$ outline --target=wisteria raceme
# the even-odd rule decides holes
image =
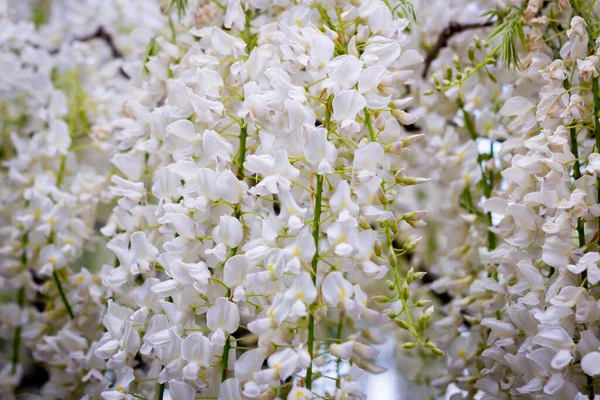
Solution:
[[[147,62],[148,81],[165,94],[154,107],[128,102],[132,123],[120,133],[122,151],[111,159],[122,174],[113,176],[111,190],[120,200],[103,232],[113,237],[107,246],[118,256],[118,267],[103,272],[102,281],[114,293],[103,321],[107,330],[95,354],[117,373],[121,392],[161,393],[167,389],[173,398],[192,399],[197,394],[222,398],[312,398],[325,395],[337,398],[364,398],[357,379],[364,371],[379,372],[381,368],[370,362],[380,351],[373,345],[384,339],[373,328],[394,322],[413,333],[415,342],[439,354],[441,350],[422,336],[407,310],[410,283],[418,274],[396,270],[398,256],[413,250],[419,239],[405,234],[398,245],[399,229],[409,232],[425,214],[404,209],[397,188],[426,181],[404,175],[402,156],[419,136],[407,134],[400,125],[413,123],[417,118],[404,110],[410,101],[402,85],[411,83],[413,67],[423,60],[415,50],[403,50],[409,21],[395,17],[388,4],[370,0],[360,5],[300,5],[284,10],[281,4],[227,4],[220,27],[213,23],[175,31],[172,39],[156,38],[159,49]],[[391,298],[373,293],[376,282],[390,278]],[[418,324],[425,325],[433,310],[424,310]],[[130,385],[134,375],[148,387],[143,389]],[[196,15],[215,11],[212,4],[197,9]],[[322,379],[334,372],[333,383]],[[106,399],[120,395],[107,391]]]
[[[0,398],[89,399],[360,399],[383,397],[375,376],[392,366],[410,386],[400,393],[389,370],[383,379],[396,391],[388,398],[589,399],[600,397],[600,344],[598,318],[600,187],[599,3],[592,0],[460,0],[252,1],[0,0],[0,103],[1,213]]]
[[[595,393],[593,378],[596,374],[595,368],[581,360],[598,348],[593,328],[598,315],[594,292],[598,234],[597,181],[590,161],[598,151],[596,141],[585,140],[588,133],[600,140],[600,122],[594,117],[600,108],[597,79],[590,83],[590,73],[580,66],[597,51],[576,3],[564,14],[571,17],[562,46],[552,51],[553,60],[540,73],[543,84],[537,104],[528,103],[526,98],[517,95],[505,103],[502,111],[506,116],[533,112],[541,130],[531,134],[527,124],[521,123],[514,126],[524,134],[502,150],[512,165],[501,172],[509,184],[504,199],[489,199],[496,211],[514,224],[510,229],[505,225],[506,244],[489,254],[489,261],[499,263],[498,271],[508,286],[503,291],[508,298],[506,316],[500,321],[488,318],[481,321],[493,331],[489,340],[491,347],[482,354],[492,360],[504,359],[478,385],[498,397],[492,383],[505,368],[513,369],[515,375],[511,390],[523,394],[542,392],[535,397],[554,396],[569,398]],[[510,332],[526,331],[530,337],[514,340]],[[545,373],[535,373],[535,368],[544,368]],[[585,97],[589,100],[588,106],[583,104]]]
[[[450,383],[464,391],[452,395],[459,398],[480,393],[486,398],[593,398],[596,392],[594,358],[598,349],[596,329],[595,271],[597,267],[597,184],[592,165],[597,152],[598,102],[595,40],[593,36],[594,11],[592,2],[529,2],[521,8],[498,9],[485,13],[485,4],[479,9],[485,18],[450,23],[438,36],[444,48],[453,35],[464,36],[473,43],[464,56],[450,53],[449,68],[435,77],[435,96],[460,96],[445,117],[425,123],[433,133],[449,124],[453,132],[456,119],[452,113],[458,110],[464,133],[478,142],[470,156],[462,152],[459,163],[466,158],[483,166],[479,197],[455,195],[460,218],[474,227],[491,225],[486,236],[474,236],[472,244],[458,241],[454,248],[440,248],[450,255],[451,264],[430,255],[435,248],[423,249],[423,268],[441,276],[431,286],[446,306],[440,308],[445,316],[433,325],[453,333],[436,343],[446,351],[449,365],[423,371],[419,378],[445,390]],[[498,85],[497,98],[492,97],[491,107],[502,119],[492,122],[474,82],[483,80],[486,89]],[[498,38],[498,34],[519,36],[519,29],[523,29],[523,48],[512,56],[504,50],[511,44]],[[435,247],[442,240],[455,240],[455,231],[445,234],[443,229],[432,229],[426,242]],[[447,223],[447,215],[433,213],[434,207],[429,207],[428,230],[436,223]],[[469,108],[465,100],[470,92],[479,100]],[[444,50],[434,46],[428,55],[441,56]],[[468,39],[466,32],[476,31],[484,38]],[[511,62],[519,64],[520,70],[505,70]],[[448,271],[435,269],[441,260]],[[483,48],[486,52],[483,59],[478,54]],[[457,185],[463,191],[464,183]]]
[[[2,121],[2,239],[0,271],[3,299],[1,312],[0,336],[9,344],[4,352],[0,377],[3,390],[2,398],[12,398],[20,388],[37,387],[40,379],[34,363],[43,365],[48,377],[41,391],[42,396],[50,398],[79,398],[86,394],[98,394],[110,384],[103,375],[104,363],[94,356],[94,342],[102,336],[99,320],[104,308],[104,291],[94,272],[84,268],[75,273],[68,265],[80,267],[82,254],[95,248],[94,227],[101,217],[97,214],[98,206],[107,200],[110,166],[101,156],[112,153],[100,126],[120,114],[120,109],[111,103],[121,96],[128,97],[135,87],[128,84],[119,68],[126,65],[105,50],[106,46],[94,32],[128,31],[145,27],[130,25],[117,14],[113,20],[106,20],[106,13],[94,18],[71,11],[74,1],[64,5],[53,5],[53,13],[38,31],[32,23],[20,20],[19,11],[3,3],[0,25],[0,53],[3,69],[0,98]],[[136,58],[134,49],[118,54],[118,58]],[[65,29],[60,28],[72,18],[81,20]],[[95,2],[85,2],[83,10],[89,11]],[[155,18],[163,18],[155,3]],[[53,39],[43,33],[46,29],[57,37]],[[83,16],[87,24],[82,32]],[[116,13],[116,2],[110,2]],[[104,85],[94,88],[100,80]],[[55,49],[55,42],[62,44]]]
[[[406,367],[405,373],[421,386],[423,394],[436,395],[445,391],[449,384],[457,385],[468,394],[475,382],[471,379],[482,367],[478,354],[485,346],[486,328],[473,323],[480,314],[478,309],[485,298],[477,287],[479,278],[487,275],[479,253],[482,248],[494,248],[500,241],[497,234],[487,230],[492,222],[491,215],[479,207],[480,199],[490,197],[499,184],[495,155],[507,135],[497,108],[508,98],[502,86],[517,79],[515,73],[489,64],[488,69],[496,75],[496,82],[490,80],[487,73],[474,73],[466,82],[432,94],[426,92],[435,89],[440,76],[448,76],[447,65],[462,70],[465,65],[473,64],[486,55],[487,47],[483,43],[494,22],[490,16],[481,15],[494,9],[496,2],[479,2],[479,8],[467,7],[469,2],[455,2],[450,9],[442,9],[433,2],[419,2],[420,29],[413,32],[413,40],[418,42],[427,54],[424,67],[418,70],[419,86],[415,85],[413,90],[416,100],[412,111],[421,117],[417,124],[419,130],[426,134],[425,139],[415,145],[408,162],[414,173],[427,176],[433,180],[426,185],[416,187],[412,195],[414,206],[429,210],[423,232],[423,244],[410,261],[422,271],[427,271],[430,284],[420,289],[418,293],[438,303],[437,310],[441,312],[427,332],[446,353],[446,358],[432,357],[431,353],[419,351],[406,352],[403,348],[404,337],[398,343],[398,356]],[[462,79],[457,75],[449,78],[443,85],[450,85],[452,80]],[[415,364],[423,367],[412,368]]]

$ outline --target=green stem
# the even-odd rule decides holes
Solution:
[[[74,320],[75,316],[69,303],[65,293],[63,290],[59,277],[55,269],[52,274],[55,283],[59,292],[60,296],[70,318]]]
[[[478,135],[475,129],[473,121],[469,113],[465,110],[464,105],[462,98],[459,97],[459,107],[463,113],[465,127],[468,131],[472,140],[476,142],[478,137]]]
[[[251,24],[252,12],[248,10],[244,10],[245,16],[245,25],[243,33],[245,43],[247,44],[248,54],[250,54],[256,44],[256,41],[251,32]]]
[[[492,194],[493,184],[494,186],[494,172],[490,171],[487,175],[488,175],[489,182],[486,184],[484,189],[486,198],[490,198]],[[496,237],[495,233],[488,229],[488,250],[494,250],[497,244],[496,241]],[[492,212],[487,213],[488,224],[490,227],[493,226]],[[490,155],[493,161],[494,153],[494,142],[490,140]]]
[[[228,336],[225,343],[223,352],[222,357],[223,368],[221,378],[221,382],[223,382],[227,379],[227,375],[229,358],[229,354],[231,347],[230,335],[228,335]]]
[[[60,165],[57,177],[56,187],[59,188],[62,183],[64,177],[64,173],[66,168],[67,155],[63,155],[60,160]]]
[[[592,77],[592,95],[594,99],[594,133],[596,137],[596,151],[600,152],[600,123],[598,120],[600,109],[600,100],[598,94],[598,78]],[[581,177],[581,173],[579,161],[579,155],[577,149],[577,132],[576,128],[571,128],[571,147],[574,147],[573,151],[576,161],[573,167],[575,180]],[[585,246],[585,233],[583,227],[583,219],[579,218],[577,221],[577,232],[579,236],[579,247]],[[588,395],[590,399],[594,399],[594,378],[586,374],[587,385],[589,391]],[[582,14],[576,1],[570,0],[571,6],[575,15]],[[584,270],[581,274],[581,278],[586,288],[588,287],[587,272]],[[593,54],[594,48],[594,41],[589,40],[588,44],[588,48]],[[600,177],[598,177],[598,199],[600,199]],[[570,86],[569,80],[565,80],[565,90]],[[588,25],[588,34],[593,33]],[[595,36],[590,35],[590,39]],[[600,243],[600,237],[597,242]],[[600,225],[600,218],[598,222]]]
[[[337,339],[336,343],[340,343],[342,342],[343,332],[343,328],[344,312],[340,310],[340,314],[337,329]],[[340,389],[341,377],[340,370],[341,362],[341,358],[338,358],[336,362],[336,387]]]
[[[600,127],[598,119],[600,110],[600,103],[598,87],[598,79],[593,77],[592,80],[592,91],[594,103],[594,130],[596,145],[596,151],[600,152]],[[578,151],[576,137],[576,128],[571,128],[570,131],[572,151],[576,160],[574,166],[574,177],[576,181],[581,175]],[[577,230],[579,238],[579,247],[585,246],[584,223],[581,217],[577,222]],[[586,374],[587,385],[589,391],[588,395],[590,399],[594,399],[595,395],[594,390],[594,378]],[[581,14],[577,2],[573,0],[569,1],[573,9],[575,15]],[[587,272],[586,269],[581,273],[585,288],[588,288]],[[588,48],[592,53],[594,50],[594,42],[590,40],[588,44]],[[564,86],[567,91],[570,87],[570,82],[565,80]],[[598,194],[600,197],[600,176],[598,179]],[[591,29],[588,25],[588,33],[592,33]],[[590,39],[595,36],[591,35]]]
[[[376,139],[371,119],[370,112],[369,112],[367,107],[365,107],[364,110],[365,123],[368,129],[369,133],[369,137],[371,142],[375,142],[377,140]]]
[[[394,277],[394,285],[397,291],[397,293],[402,305],[402,310],[400,314],[404,313],[406,318],[406,322],[408,325],[408,330],[419,344],[423,345],[420,335],[415,329],[407,305],[406,300],[403,295],[402,282],[403,281],[399,274],[397,265],[391,265]],[[390,221],[385,219],[384,223],[388,253],[390,249],[395,253],[393,238],[391,232]],[[383,203],[383,209],[388,212],[388,205]]]
[[[239,142],[240,140],[236,163],[237,165],[237,171],[238,179],[243,180],[244,178],[244,168],[243,163],[244,165],[245,158],[247,139],[247,126],[243,125],[240,130]]]
[[[14,333],[12,363],[11,374],[14,375],[16,371],[19,360],[21,343],[21,338],[22,328],[19,322],[19,326],[15,327]],[[29,240],[28,233],[24,233],[21,243],[22,244],[21,265],[24,270],[27,266],[27,250],[26,248]],[[22,311],[25,301],[25,292],[24,287],[20,287],[18,291],[17,296],[17,303],[19,307],[19,312],[23,312]]]
[[[159,383],[159,388],[157,398],[157,400],[163,400],[164,397],[165,385],[166,384],[162,383],[160,385]]]
[[[244,178],[244,165],[246,150],[247,128],[245,125],[240,128],[240,144],[238,154],[235,162],[237,166],[237,171],[238,179],[243,180]],[[229,352],[231,348],[231,341],[229,333],[223,349],[222,358],[223,368],[221,378],[222,383],[227,379]],[[242,217],[241,204],[238,204],[234,213],[234,217],[239,220]],[[230,253],[229,258],[237,254],[237,248],[233,248]],[[231,292],[229,288],[227,290],[227,295],[230,296]]]
[[[573,176],[574,180],[578,180],[581,176],[581,165],[579,159],[579,155],[577,137],[577,130],[575,127],[571,127],[569,131],[570,131],[570,140],[571,150],[574,156],[575,160],[573,168]],[[585,240],[584,223],[581,217],[577,221],[577,226],[579,248],[585,246]],[[569,90],[571,86],[568,80],[565,80],[564,85],[565,89]],[[582,279],[586,279],[585,278],[587,274],[586,271],[582,271]]]
[[[20,350],[21,344],[21,336],[22,328],[19,320],[17,328],[15,326],[14,334],[13,349],[12,362],[11,375],[15,375],[19,361]],[[17,303],[19,307],[19,312],[22,312],[23,307],[25,298],[25,291],[23,287],[18,289],[17,298]]]
[[[575,180],[581,178],[581,167],[579,159],[578,149],[577,136],[577,131],[575,127],[571,127],[569,131],[570,131],[570,139],[571,149],[573,154],[575,158],[573,169],[573,176]]]
[[[320,221],[322,209],[322,204],[323,176],[318,173],[316,177],[315,204],[315,209],[313,221],[313,236],[315,247],[315,253],[312,260],[312,282],[316,285],[317,274],[318,270],[319,250],[319,237]],[[311,357],[311,361],[308,367],[306,377],[306,386],[310,391],[312,388],[312,363],[314,344],[314,339],[315,335],[314,328],[315,323],[313,314],[316,303],[311,304],[308,323],[308,351]]]
[[[489,199],[491,197],[493,188],[493,171],[488,173],[483,166],[483,158],[477,149],[478,157],[478,163],[480,166],[482,173],[482,178],[484,197]],[[464,107],[464,103],[460,95],[458,98],[458,106],[463,113],[465,126],[472,140],[477,144],[478,133],[476,131],[472,116],[468,113]],[[496,237],[495,233],[488,229],[488,242],[487,247],[490,251],[496,248]],[[486,215],[487,223],[489,227],[493,226],[492,214],[489,211]],[[493,141],[491,141],[490,150],[490,155],[493,159]]]
[[[234,162],[237,168],[237,178],[244,181],[245,176],[244,165],[247,148],[247,139],[248,133],[247,126],[244,121],[240,121],[239,147],[237,156]],[[227,379],[228,371],[229,354],[231,347],[231,337],[228,333],[221,359],[222,360],[223,368],[221,375],[221,383]],[[244,40],[248,48],[248,53],[250,53],[254,46],[255,42],[250,31],[251,25],[251,13],[247,10],[245,10],[245,19]],[[242,216],[241,204],[238,204],[233,215],[236,219],[240,220]],[[229,258],[237,254],[237,248],[233,248],[230,253],[228,258]],[[231,296],[231,291],[228,287],[227,292],[227,297]]]

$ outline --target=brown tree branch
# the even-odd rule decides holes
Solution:
[[[111,50],[111,54],[113,58],[124,58],[122,52],[117,48],[112,37],[101,25],[93,34],[86,36],[73,39],[76,41],[87,41],[95,39],[99,39],[105,42],[110,49]]]
[[[72,38],[70,42],[84,42],[93,40],[97,39],[103,41],[109,48],[111,52],[111,56],[114,58],[119,59],[125,58],[123,54],[117,47],[114,42],[112,35],[108,32],[101,26],[95,31],[91,34]],[[122,76],[128,79],[130,78],[128,74],[121,68],[119,68],[119,71]],[[53,49],[49,51],[52,55],[58,53],[59,49]]]
[[[451,21],[447,27],[442,30],[434,46],[429,51],[426,56],[424,63],[425,65],[422,75],[423,79],[427,76],[432,62],[437,58],[441,50],[446,47],[450,38],[456,34],[469,30],[484,28],[493,26],[494,21],[488,21],[480,23],[469,23],[463,24],[453,21]]]

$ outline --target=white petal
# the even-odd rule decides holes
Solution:
[[[587,354],[582,358],[581,363],[581,367],[584,373],[590,376],[594,377],[600,374],[600,352],[592,352]]]

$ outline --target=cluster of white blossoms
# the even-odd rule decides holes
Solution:
[[[600,280],[598,244],[598,164],[600,136],[597,46],[588,34],[589,26],[583,18],[587,12],[582,2],[574,3],[561,15],[571,22],[563,27],[555,27],[546,15],[532,19],[530,23],[552,34],[562,35],[547,64],[539,71],[539,98],[532,102],[518,92],[505,103],[500,113],[514,118],[510,125],[515,134],[502,145],[501,157],[509,166],[501,171],[507,185],[502,197],[492,197],[483,205],[486,209],[503,216],[496,229],[504,238],[504,244],[484,256],[485,262],[497,264],[495,282],[490,280],[486,289],[494,294],[494,307],[490,303],[489,312],[496,311],[496,315],[481,319],[481,324],[492,329],[488,341],[489,348],[483,352],[487,374],[476,386],[498,399],[511,393],[539,398],[584,398],[596,392],[594,377],[600,374],[600,344],[595,327],[598,321],[597,285]],[[544,41],[544,35],[532,36],[532,41]]]
[[[111,191],[119,201],[102,233],[111,237],[108,247],[117,255],[117,267],[103,270],[101,277],[111,296],[103,321],[106,331],[95,352],[115,372],[117,383],[105,398],[120,398],[132,393],[161,398],[166,389],[174,400],[192,400],[195,396],[224,399],[259,399],[365,398],[357,379],[363,373],[383,370],[371,362],[380,351],[374,346],[385,339],[377,328],[389,324],[411,331],[413,343],[440,355],[442,351],[421,334],[433,312],[426,302],[411,302],[409,284],[422,275],[398,268],[397,257],[413,250],[420,239],[410,233],[420,225],[425,212],[408,209],[402,199],[402,187],[421,183],[427,180],[406,175],[402,165],[410,147],[421,135],[409,135],[401,126],[415,123],[416,117],[404,110],[411,102],[405,86],[412,82],[414,66],[423,61],[418,51],[407,49],[409,20],[399,17],[395,6],[379,0],[292,5],[285,2],[233,2],[223,6],[215,2],[200,6],[169,33],[153,40],[146,65],[148,92],[154,103],[128,101],[125,112],[131,116],[116,133],[120,152],[111,159],[120,172],[112,177]]]
[[[433,182],[418,188],[414,202],[429,211],[422,246],[411,261],[430,273],[435,281],[428,286],[442,303],[430,334],[447,354],[445,364],[425,357],[414,379],[443,391],[452,386],[462,389],[452,397],[470,398],[478,393],[489,399],[528,398],[593,398],[600,390],[594,379],[600,374],[600,341],[598,337],[598,234],[598,144],[600,140],[598,80],[597,1],[532,1],[498,6],[497,2],[456,2],[457,9],[470,11],[473,15],[441,16],[434,3],[420,2],[420,13],[424,28],[415,33],[427,53],[422,91],[435,89],[418,99],[421,130],[428,135],[425,149],[414,149],[411,165],[421,171],[430,168]],[[450,19],[429,28],[426,23],[437,17]],[[420,156],[422,151],[431,152],[429,159]],[[439,199],[441,189],[449,196]],[[434,79],[428,76],[430,66]]]
[[[465,67],[478,64],[486,55],[485,37],[491,33],[491,16],[483,14],[497,7],[496,1],[479,2],[457,1],[442,9],[435,1],[419,1],[420,27],[413,32],[413,40],[427,55],[425,66],[416,72],[420,81],[411,90],[416,100],[411,111],[420,117],[415,131],[425,133],[425,139],[416,144],[408,159],[411,174],[429,177],[431,181],[427,184],[414,187],[411,203],[413,207],[428,210],[422,243],[411,258],[401,261],[427,272],[428,285],[419,290],[419,296],[429,298],[439,305],[431,329],[425,331],[446,354],[446,358],[434,357],[430,352],[418,351],[407,352],[402,348],[406,337],[399,338],[397,355],[402,361],[401,369],[414,382],[421,384],[424,393],[434,396],[451,384],[457,385],[468,394],[475,382],[472,378],[483,368],[478,354],[486,345],[486,328],[473,323],[478,308],[485,298],[471,293],[480,277],[488,277],[479,249],[492,249],[501,242],[495,233],[488,230],[492,223],[491,215],[480,208],[481,199],[489,198],[500,185],[498,167],[494,161],[506,133],[498,110],[509,96],[502,86],[517,79],[516,74],[497,65],[487,65],[488,70],[472,74],[463,82],[458,74],[466,71]],[[444,86],[444,90],[428,93],[437,85]],[[496,77],[494,81],[489,78],[488,72]]]
[[[51,10],[44,10],[48,2],[23,2],[1,1],[0,6],[0,141],[2,169],[0,173],[0,284],[2,295],[0,310],[0,338],[3,342],[0,365],[0,397],[10,399],[19,392],[44,385],[40,393],[47,398],[76,398],[108,388],[111,382],[103,377],[104,363],[95,357],[92,343],[102,336],[100,321],[105,302],[101,283],[93,271],[81,267],[97,242],[98,206],[109,198],[111,146],[102,125],[122,114],[118,101],[129,97],[135,86],[131,85],[124,70],[129,59],[134,60],[143,56],[143,46],[163,23],[159,3],[135,2],[118,11],[124,1],[62,1],[52,5]],[[125,14],[146,12],[146,22]],[[118,51],[108,34],[118,32],[114,38],[123,48]],[[127,39],[118,41],[118,34]]]
[[[451,0],[356,0],[352,1],[226,0],[0,0],[0,299],[0,399],[30,394],[33,398],[179,400],[366,399],[363,374],[384,372],[377,358],[385,341],[395,339],[400,371],[427,397],[502,399],[600,399],[600,137],[600,4],[594,0]]]

